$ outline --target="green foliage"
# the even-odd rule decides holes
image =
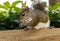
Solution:
[[[4,3],[3,3],[4,5],[2,5],[0,4],[0,8],[4,9],[5,11],[3,11],[2,10],[0,11],[0,20],[2,20],[3,19],[4,20],[4,18],[6,19],[6,18],[9,18],[9,19],[15,19],[15,16],[17,16],[19,12],[21,12],[22,8],[16,7],[17,4],[22,3],[22,1],[16,1],[11,4],[8,1]],[[8,15],[8,16],[7,16]],[[7,16],[7,17],[6,16]]]
[[[13,2],[11,6],[12,8],[17,7],[15,6],[23,1],[16,1],[14,2]]]
[[[57,3],[53,6],[49,6],[49,13],[48,14],[51,20],[51,26],[60,27],[60,3]]]
[[[60,8],[60,3],[57,3],[53,6],[50,5],[49,8],[49,10],[55,10],[59,8]]]
[[[22,3],[22,1],[16,1],[11,4],[10,5],[9,1],[5,2],[4,2],[2,6],[0,3],[0,9],[4,9],[2,10],[0,10],[0,30],[3,29],[12,29],[18,27],[17,25],[19,24],[13,21],[16,20],[17,20],[19,16],[21,11],[22,11],[22,8],[16,7],[17,4]]]
[[[4,3],[4,7],[5,6],[8,8],[10,8],[10,3],[8,1]]]
[[[50,17],[51,20],[60,20],[60,3],[56,3],[56,5],[52,6],[49,7],[49,13],[48,13]]]
[[[60,11],[54,10],[50,11],[49,10],[49,15],[51,20],[60,20]]]
[[[0,8],[2,8],[8,10],[8,8],[0,4]]]
[[[4,20],[5,16],[6,16],[6,12],[4,11],[0,11],[0,20]]]

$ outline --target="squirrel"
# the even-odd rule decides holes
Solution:
[[[19,20],[22,22],[19,25],[19,27],[24,29],[29,29],[32,28],[33,29],[47,28],[50,27],[50,18],[43,11],[44,10],[44,7],[43,8],[41,3],[38,3],[35,5],[35,4],[33,6],[34,9],[31,9],[31,8],[27,7],[22,10],[21,14],[20,14]],[[37,5],[37,6],[36,5]],[[36,7],[35,7],[36,6]]]

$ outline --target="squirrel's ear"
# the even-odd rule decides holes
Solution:
[[[22,10],[24,11],[28,11],[29,13],[29,8],[27,7]]]

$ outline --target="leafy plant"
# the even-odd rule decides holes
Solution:
[[[48,14],[50,18],[51,22],[51,26],[60,27],[60,3],[57,3],[53,6],[50,5],[49,8],[49,13]]]
[[[52,6],[49,7],[49,11],[48,15],[50,16],[51,20],[60,20],[60,3],[56,3],[56,5]]]
[[[4,9],[2,10],[0,10],[0,30],[9,29],[18,29],[19,23],[16,21],[20,15],[20,11],[21,12],[23,7],[26,7],[26,2],[24,3],[20,0],[21,1],[16,1],[11,4],[10,5],[9,1],[3,3],[3,5],[0,4],[0,9]],[[22,8],[16,7],[17,3],[18,4],[21,3],[22,4]]]
[[[53,6],[50,5],[49,8],[49,10],[55,10],[59,8],[60,8],[60,3],[57,3]]]
[[[8,2],[4,2],[2,6],[0,3],[0,9],[4,9],[2,10],[0,10],[0,29],[12,29],[18,27],[18,23],[13,20],[17,20],[19,16],[21,11],[22,11],[22,8],[16,7],[17,4],[22,3],[22,1],[16,1],[11,4],[7,1]]]
[[[14,16],[17,16],[20,11],[21,13],[22,8],[16,7],[17,4],[22,3],[22,1],[16,1],[11,4],[7,1],[8,2],[2,3],[5,5],[1,5],[0,3],[0,8],[4,8],[2,9],[6,10],[1,12],[0,10],[1,14],[0,12],[1,17],[4,12],[5,15],[5,19],[10,18],[11,19],[15,19],[16,17]],[[4,19],[3,16],[2,19]],[[8,15],[8,16],[7,17],[7,15]]]

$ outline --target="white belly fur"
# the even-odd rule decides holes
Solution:
[[[46,28],[50,27],[50,21],[49,19],[47,23],[44,23],[40,22],[33,28],[38,29],[42,28]]]

